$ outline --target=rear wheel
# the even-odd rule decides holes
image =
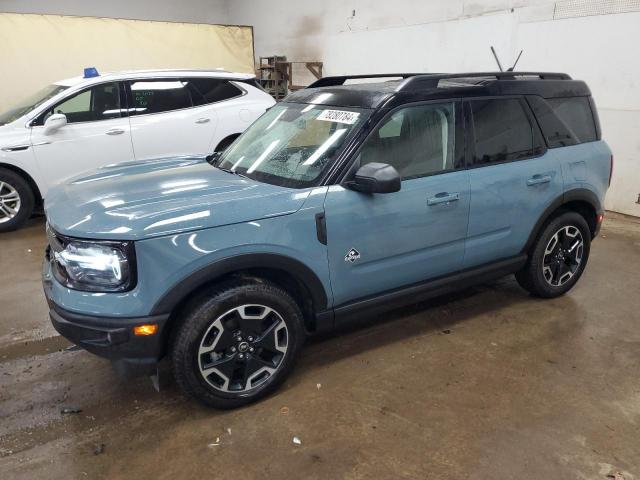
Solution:
[[[0,168],[0,232],[5,232],[17,229],[30,217],[33,211],[35,200],[33,192],[26,181],[18,174],[8,169]]]
[[[549,221],[537,239],[526,266],[516,274],[516,278],[521,286],[534,295],[545,298],[551,298],[564,294],[574,286],[584,271],[589,255],[591,234],[586,221],[581,215],[575,212],[566,212]]]
[[[239,283],[235,282],[220,287],[197,300],[187,309],[187,314],[172,341],[171,358],[176,381],[185,393],[207,405],[219,408],[234,408],[254,401],[274,391],[284,380],[291,370],[304,340],[302,315],[295,301],[283,289],[268,283]]]

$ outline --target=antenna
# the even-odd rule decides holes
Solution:
[[[491,51],[495,59],[500,71],[503,72],[504,70],[496,52],[495,48],[492,46],[490,46]],[[514,71],[515,68],[523,52],[523,50],[521,50],[518,55],[512,67],[508,68],[507,71],[510,72]]]
[[[500,71],[502,72],[504,71],[502,66],[500,62],[497,54],[493,46],[490,46],[491,50],[496,61]]]
[[[516,59],[512,67],[507,70],[509,71],[514,71],[515,68],[523,52],[523,50],[521,50]]]

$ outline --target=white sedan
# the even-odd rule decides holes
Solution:
[[[142,71],[100,74],[92,68],[84,70],[86,75],[54,83],[7,112],[0,113],[0,232],[16,229],[28,218],[45,197],[50,186],[88,170],[110,164],[144,158],[187,154],[206,155],[225,149],[256,119],[276,102],[260,88],[253,75],[220,71],[178,70]]]

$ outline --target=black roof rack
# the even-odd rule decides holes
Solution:
[[[439,81],[444,80],[460,78],[484,78],[488,77],[497,80],[514,80],[518,77],[536,77],[541,80],[571,80],[570,76],[564,73],[542,72],[519,72],[507,71],[505,72],[481,72],[448,74],[440,73],[394,73],[363,75],[352,75],[324,77],[309,85],[307,88],[314,88],[344,85],[347,80],[356,79],[379,78],[392,78],[397,77],[405,79],[399,89],[403,91],[409,91],[418,89],[433,88],[437,88]]]
[[[355,75],[333,76],[322,77],[305,88],[313,88],[343,85],[347,80],[356,79],[383,78],[402,78],[404,79],[420,75],[426,75],[423,73],[388,73],[384,74],[359,74]]]

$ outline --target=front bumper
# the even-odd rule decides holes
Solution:
[[[45,257],[42,274],[44,293],[50,309],[49,315],[54,328],[65,338],[92,353],[111,360],[115,370],[121,375],[127,377],[153,374],[157,372],[157,364],[164,355],[166,343],[166,326],[170,314],[139,317],[118,317],[99,315],[89,315],[72,312],[58,305],[53,299],[54,284],[55,280],[51,274],[49,262]],[[134,327],[146,324],[158,324],[158,330],[154,335],[144,336],[134,336]],[[104,302],[109,301],[105,295]]]
[[[111,360],[115,369],[120,374],[127,377],[155,374],[157,364],[164,354],[164,329],[169,315],[131,318],[99,317],[76,314],[65,310],[50,302],[50,318],[54,327],[61,335],[90,352]],[[159,327],[157,334],[147,336],[135,336],[132,331],[136,325],[157,323]]]

